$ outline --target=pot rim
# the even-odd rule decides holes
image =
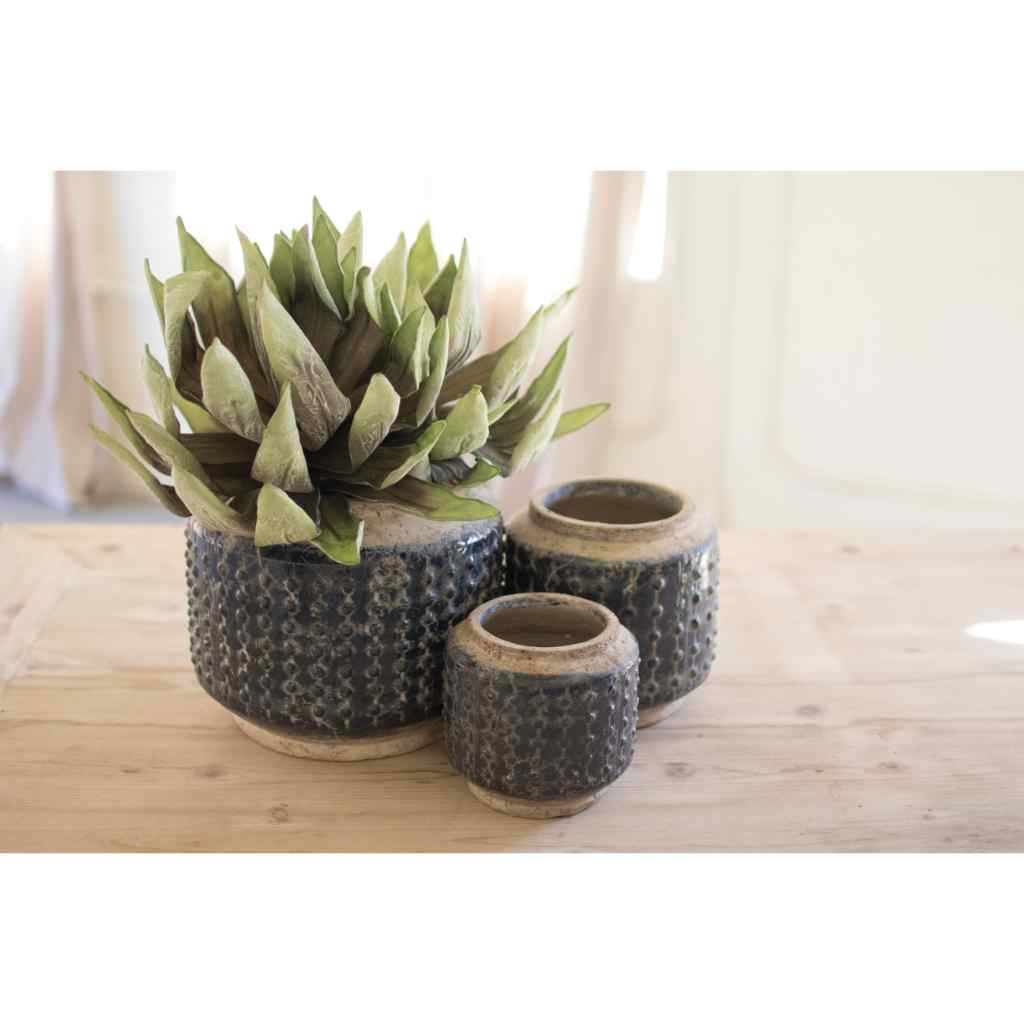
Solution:
[[[531,497],[529,507],[530,518],[539,524],[557,533],[576,538],[582,537],[602,541],[642,541],[670,535],[693,516],[695,508],[693,501],[688,495],[667,485],[635,479],[594,477],[577,479],[550,486],[536,492]],[[548,506],[553,500],[579,493],[621,493],[625,490],[632,490],[675,505],[675,511],[661,518],[635,523],[614,523],[574,518],[555,511]]]
[[[538,661],[547,661],[565,654],[584,656],[608,646],[617,636],[621,628],[620,620],[611,610],[596,602],[567,594],[533,592],[499,596],[475,608],[464,622],[476,642],[493,654],[521,656],[525,654]],[[486,628],[485,621],[493,613],[504,608],[527,607],[542,608],[556,606],[584,611],[601,619],[602,629],[592,637],[577,643],[553,646],[540,646],[521,644],[498,637]]]

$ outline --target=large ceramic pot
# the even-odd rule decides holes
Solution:
[[[524,817],[545,818],[572,815],[588,807],[626,770],[632,756],[637,716],[638,649],[635,639],[606,607],[566,595],[528,594],[502,597],[481,606],[453,630],[449,640],[445,684],[445,738],[449,761],[466,779],[473,795],[495,810]]]
[[[683,697],[706,680],[714,657],[717,629],[718,547],[715,526],[687,497],[666,487],[634,481],[593,479],[573,482],[539,492],[508,527],[507,588],[510,592],[549,591],[573,594],[607,605],[636,636],[640,650],[640,727],[653,724],[677,709]]]
[[[251,539],[210,531],[191,519],[186,529],[189,624],[192,659],[201,687],[232,713],[243,732],[258,742],[285,754],[329,760],[358,760],[395,755],[420,748],[440,738],[444,648],[449,629],[477,605],[500,593],[503,551],[501,518],[476,522],[442,523],[411,517],[385,505],[367,505],[356,510],[366,523],[360,564],[349,568],[330,561],[310,544],[256,549]]]

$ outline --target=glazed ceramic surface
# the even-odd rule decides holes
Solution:
[[[247,723],[294,740],[319,741],[368,736],[437,719],[441,712],[444,647],[449,629],[475,606],[500,593],[503,543],[501,519],[464,523],[438,523],[406,516],[388,507],[376,505],[358,508],[366,523],[361,564],[349,568],[330,561],[311,545],[294,545],[257,549],[250,539],[208,531],[191,519],[185,531],[191,657],[201,685],[212,697]]]
[[[637,718],[638,651],[635,639],[606,608],[567,595],[531,595],[499,598],[479,608],[452,631],[447,650],[444,721],[446,747],[451,764],[498,809],[535,816],[554,816],[578,811],[625,771],[632,757]],[[515,805],[517,801],[529,804],[560,801],[533,813]]]
[[[715,653],[719,575],[717,535],[713,523],[684,496],[666,488],[632,481],[583,480],[539,492],[508,527],[508,592],[551,591],[580,596],[607,605],[636,636],[640,650],[640,693],[641,725],[652,723],[676,706],[677,701],[707,679]]]

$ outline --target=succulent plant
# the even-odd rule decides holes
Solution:
[[[541,340],[545,322],[570,299],[574,290],[535,312],[517,336],[495,351],[472,360],[482,330],[468,249],[440,264],[427,223],[408,249],[403,234],[375,268],[362,265],[362,222],[359,214],[340,232],[314,198],[312,225],[274,238],[270,259],[240,231],[245,273],[238,285],[177,220],[183,272],[161,283],[145,264],[147,280],[164,335],[168,370],[145,348],[142,368],[154,416],[133,411],[90,377],[85,378],[123,433],[127,446],[94,426],[98,441],[139,475],[165,508],[217,530],[252,535],[258,547],[309,541],[340,564],[357,564],[363,528],[349,501],[386,502],[412,514],[440,520],[472,520],[493,516],[498,511],[469,492],[498,474],[509,475],[531,462],[552,440],[585,426],[608,408],[604,402],[563,413],[561,381],[570,341],[567,337],[538,376],[526,387],[527,374]]]

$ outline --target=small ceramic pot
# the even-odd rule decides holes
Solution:
[[[450,633],[447,649],[444,701],[445,741],[450,762],[466,779],[473,795],[494,809],[521,817],[548,818],[572,815],[591,805],[627,769],[632,757],[637,715],[638,651],[634,637],[606,607],[564,594],[522,594],[495,599],[476,609]]]
[[[436,522],[405,515],[386,505],[358,506],[365,528],[360,565],[346,566],[332,562],[311,545],[299,544],[257,549],[250,538],[214,532],[191,520],[185,531],[191,656],[202,689],[231,712],[243,733],[277,752],[315,759],[349,761],[391,756],[417,749],[440,739],[444,649],[449,629],[476,605],[501,593],[503,542],[501,518],[472,522]]]
[[[682,698],[706,680],[714,657],[717,628],[718,548],[715,526],[687,497],[669,488],[634,481],[593,479],[573,482],[542,491],[533,497],[528,508],[514,518],[508,528],[507,591],[549,591],[573,594],[607,605],[636,636],[640,650],[640,727],[652,725],[677,709]]]

